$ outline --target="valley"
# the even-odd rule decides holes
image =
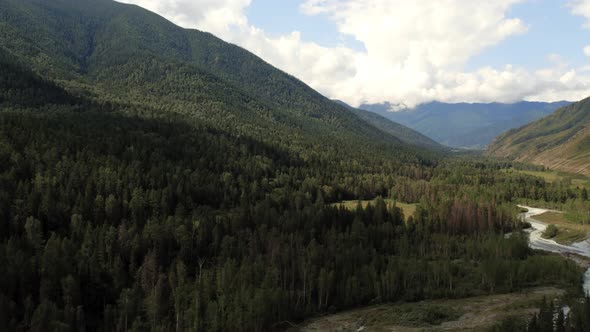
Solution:
[[[590,301],[584,300],[581,282],[589,257],[590,206],[587,149],[588,99],[579,102],[457,103],[428,102],[429,96],[414,110],[394,114],[412,120],[396,122],[383,105],[355,108],[313,89],[318,80],[301,80],[250,51],[202,30],[181,27],[159,14],[135,5],[109,0],[0,0],[0,267],[0,331],[220,331],[411,330],[546,331],[556,328],[585,330],[590,326]],[[340,56],[326,56],[308,69],[324,80]],[[347,52],[344,56],[351,67],[363,59]],[[295,49],[276,55],[313,56]],[[275,40],[254,29],[265,42]],[[283,42],[298,42],[299,33]],[[231,32],[237,26],[218,24]],[[326,49],[305,44],[318,53]]]
[[[565,101],[549,103],[523,101],[511,104],[495,103],[448,103],[434,102],[422,104],[410,109],[388,104],[361,105],[359,108],[370,111],[407,126],[431,138],[440,143],[455,148],[484,150],[499,135],[508,130],[520,127],[550,114],[559,108],[571,104]]]

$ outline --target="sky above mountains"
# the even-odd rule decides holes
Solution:
[[[510,102],[520,100],[554,101],[559,100],[577,100],[590,96],[590,0],[503,0],[483,1],[461,0],[236,0],[121,0],[120,2],[136,4],[159,14],[181,26],[210,32],[225,40],[246,48],[275,66],[299,78],[328,97],[343,100],[352,105],[387,102],[409,106],[435,100],[446,102]]]

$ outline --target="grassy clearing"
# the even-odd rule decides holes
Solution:
[[[566,215],[564,213],[554,212],[547,212],[540,215],[537,215],[532,218],[548,224],[556,225],[558,230],[557,235],[553,238],[557,243],[569,245],[573,243],[582,241],[590,237],[590,225],[584,225],[573,223],[566,219]]]
[[[552,183],[558,180],[562,180],[564,178],[560,176],[559,176],[557,172],[551,171],[537,171],[517,170],[513,170],[516,172],[542,178],[548,183]]]
[[[406,219],[407,220],[409,216],[413,215],[416,209],[416,204],[410,204],[398,202],[392,199],[383,199],[387,205],[395,204],[397,207],[401,208],[403,212]],[[355,210],[359,202],[365,207],[369,204],[375,205],[375,200],[351,200],[349,201],[344,201],[332,204],[332,205],[337,206],[342,206],[350,210]]]
[[[515,173],[524,174],[537,177],[543,178],[546,182],[551,183],[559,181],[570,181],[572,189],[577,187],[590,189],[590,178],[586,176],[582,175],[549,170],[543,171],[518,170],[516,169],[507,169],[504,171],[511,173]]]
[[[563,296],[564,291],[559,289],[551,288],[537,288],[515,293],[493,295],[451,300],[433,300],[414,303],[379,305],[340,313],[311,320],[292,330],[292,332],[339,331],[391,331],[484,331],[503,319],[515,316],[530,315],[535,312],[540,302],[545,296],[549,301]]]

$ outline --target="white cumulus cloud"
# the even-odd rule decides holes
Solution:
[[[497,68],[485,67],[465,72],[466,65],[471,58],[506,39],[527,32],[528,26],[518,18],[508,16],[509,8],[524,0],[505,0],[483,1],[461,0],[414,1],[400,0],[304,0],[299,7],[305,15],[324,15],[334,23],[341,34],[351,36],[364,45],[365,50],[360,51],[345,47],[326,47],[302,39],[301,34],[296,31],[276,37],[249,23],[245,11],[252,0],[122,0],[121,2],[134,3],[160,14],[182,26],[207,31],[249,50],[275,66],[299,78],[328,97],[343,100],[351,104],[388,102],[410,106],[433,100],[452,102],[465,101],[469,102],[514,101],[522,99],[539,100],[576,100],[590,95],[590,79],[587,68],[573,68],[564,61],[553,61],[551,66],[533,71],[507,65]],[[570,3],[571,12],[590,17],[590,0],[575,0]]]
[[[590,0],[571,0],[568,4],[571,9],[572,13],[576,15],[583,16],[587,19],[585,26],[586,28],[590,28]]]
[[[226,30],[230,30],[232,26],[247,26],[247,20],[243,12],[250,4],[252,0],[116,0],[123,3],[135,4],[161,15],[179,25],[188,28],[198,28],[205,31],[216,32],[220,33]]]

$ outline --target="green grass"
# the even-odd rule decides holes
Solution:
[[[533,216],[533,218],[542,222],[555,225],[558,229],[557,233],[553,238],[557,243],[568,245],[587,239],[590,232],[590,225],[583,225],[574,223],[566,219],[566,215],[564,213],[554,212],[547,212],[540,215]]]
[[[571,180],[573,186],[577,187],[590,189],[590,180],[586,177],[582,178],[574,178]]]
[[[522,174],[526,174],[537,177],[543,178],[546,182],[551,183],[552,183],[558,180],[562,180],[563,178],[558,175],[557,172],[551,171],[538,171],[518,170],[514,170],[517,172]]]
[[[569,221],[576,224],[586,225],[590,225],[590,211],[584,208],[575,208],[573,209],[569,209],[569,210],[565,212],[565,218]]]
[[[543,237],[548,239],[556,237],[559,231],[557,227],[553,224],[549,224],[546,229],[543,233]]]
[[[582,175],[556,171],[550,170],[540,171],[524,170],[510,169],[506,169],[505,172],[513,173],[524,174],[544,179],[547,183],[552,183],[560,181],[570,181],[572,189],[577,187],[590,189],[590,178],[586,176]]]
[[[397,207],[401,208],[403,212],[406,219],[407,220],[409,216],[413,215],[416,209],[416,204],[401,203],[392,199],[383,199],[387,205],[391,205],[395,204]],[[332,205],[337,206],[342,206],[350,210],[355,210],[359,202],[365,207],[369,204],[375,205],[375,199],[373,200],[354,200],[344,201],[332,204]]]

